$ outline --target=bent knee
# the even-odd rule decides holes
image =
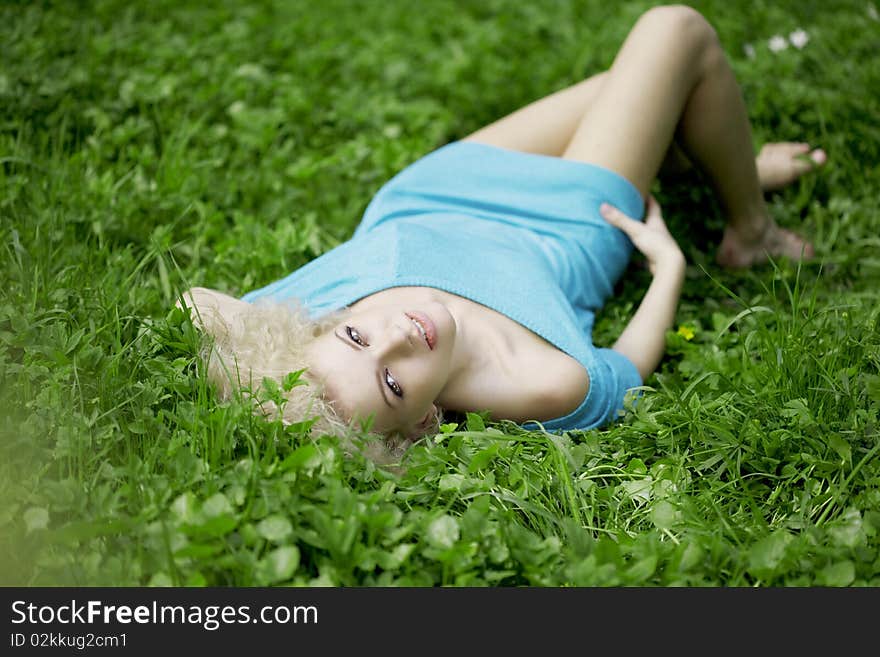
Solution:
[[[694,8],[684,5],[660,5],[647,10],[640,18],[637,24],[645,28],[655,37],[670,37],[681,43],[706,47],[718,45],[718,39],[717,32],[701,13]]]

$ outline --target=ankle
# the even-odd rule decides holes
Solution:
[[[748,223],[739,223],[735,224],[731,222],[725,229],[725,235],[734,239],[739,243],[745,245],[755,245],[763,242],[767,239],[768,233],[771,231],[772,223],[769,219],[761,223],[754,222]]]
[[[768,212],[766,205],[762,203],[760,207],[752,208],[744,214],[730,217],[725,232],[731,234],[743,244],[758,244],[765,240],[775,224]]]

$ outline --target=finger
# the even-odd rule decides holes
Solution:
[[[662,214],[661,207],[658,201],[653,195],[649,195],[647,200],[646,213],[646,218],[653,216],[661,216]]]
[[[642,222],[633,219],[615,207],[607,203],[602,203],[599,209],[601,214],[605,220],[622,230],[631,237],[637,232],[643,228]]]
[[[660,227],[665,229],[665,220],[663,219],[661,206],[654,196],[649,196],[647,206],[645,221],[644,220],[645,225],[653,229]]]
[[[608,203],[602,203],[599,209],[602,216],[611,222],[616,224],[637,223],[641,223],[641,222],[629,216],[616,207],[611,205]]]

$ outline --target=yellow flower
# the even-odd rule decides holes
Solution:
[[[681,336],[688,341],[692,340],[695,334],[694,329],[685,325],[680,325],[676,333]]]

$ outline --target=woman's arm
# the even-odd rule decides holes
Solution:
[[[684,261],[683,256],[679,263],[670,263],[656,274],[636,312],[614,344],[612,348],[628,357],[636,366],[643,381],[655,370],[661,359],[665,350],[665,333],[672,326],[684,277]]]
[[[643,381],[657,368],[665,350],[665,333],[673,324],[684,278],[685,268],[685,258],[663,221],[659,205],[653,197],[649,197],[645,223],[630,218],[611,206],[604,204],[600,210],[607,221],[625,232],[637,249],[645,255],[654,278],[635,314],[612,347],[616,351],[623,354],[635,364]]]

